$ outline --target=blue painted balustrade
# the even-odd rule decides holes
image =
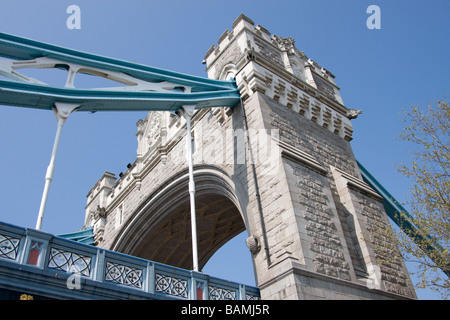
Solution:
[[[212,277],[203,273],[178,268],[99,248],[32,229],[20,227],[0,222],[0,294],[6,292],[47,299],[140,299],[167,300],[173,299],[190,300],[248,300],[259,299],[259,288],[252,287]]]

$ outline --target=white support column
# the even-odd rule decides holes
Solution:
[[[182,114],[186,120],[187,126],[186,142],[187,144],[187,158],[189,169],[189,190],[190,198],[191,220],[192,242],[193,270],[198,272],[198,260],[197,237],[196,220],[195,197],[195,185],[193,173],[193,154],[191,136],[191,119],[194,112],[195,106],[183,106]]]
[[[48,196],[51,180],[52,182],[55,165],[55,161],[62,129],[65,121],[70,114],[72,112],[79,106],[74,104],[59,103],[55,103],[54,111],[57,121],[57,129],[53,146],[50,162],[46,172],[45,183],[44,189],[41,201],[38,217],[36,224],[36,229],[39,230],[41,229],[43,218]]]

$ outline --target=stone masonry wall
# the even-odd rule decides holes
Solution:
[[[392,240],[390,226],[380,202],[360,192],[355,192],[361,209],[361,213],[368,232],[367,241],[371,242],[373,246],[376,260],[378,264],[382,284],[386,291],[410,297],[414,297],[409,279],[405,273],[405,265],[396,245]]]
[[[319,273],[347,280],[351,280],[349,263],[345,259],[344,248],[336,219],[336,215],[333,206],[333,202],[327,195],[326,189],[330,189],[327,179],[321,175],[302,166],[296,163],[293,162],[289,163],[294,169],[294,174],[297,179],[296,187],[298,191],[296,193],[298,203],[302,209],[302,213],[299,217],[299,221],[305,223],[304,227],[307,235],[310,239],[308,248],[311,252],[315,271]]]
[[[262,95],[263,105],[267,106],[266,111],[270,120],[270,125],[280,130],[280,140],[295,148],[300,150],[311,156],[324,171],[319,172],[299,161],[293,161],[289,159],[282,159],[288,175],[293,175],[295,180],[290,183],[290,191],[296,214],[298,227],[306,247],[305,263],[310,264],[316,272],[349,280],[351,279],[349,262],[345,249],[346,245],[340,225],[331,191],[328,170],[330,164],[340,167],[355,174],[355,162],[348,142],[287,108]]]
[[[234,75],[243,101],[233,109],[200,110],[193,118],[194,164],[218,168],[231,187],[230,197],[234,199],[252,243],[251,249],[257,283],[263,298],[280,299],[415,297],[402,259],[388,259],[397,250],[379,230],[384,230],[389,224],[379,196],[363,183],[350,143],[352,136],[351,120],[356,114],[344,106],[332,74],[297,50],[292,39],[273,36],[261,26],[255,27],[250,19],[242,15],[233,23],[233,31],[224,33],[219,40],[219,46],[212,46],[205,58],[210,77],[222,79]],[[140,235],[127,236],[127,223],[140,212],[156,190],[169,183],[173,177],[186,171],[185,123],[181,117],[173,116],[161,123],[161,136],[151,148],[142,148],[137,160],[112,187],[106,201],[105,237],[98,246],[113,249],[125,234],[125,245],[134,246]],[[88,201],[87,216],[97,209],[96,193],[93,189]],[[372,271],[379,268],[374,280],[381,280],[374,289],[368,286]],[[261,158],[262,150],[269,151],[269,158]],[[141,224],[155,218],[148,214]],[[142,126],[141,144],[147,132]],[[118,215],[119,208],[123,208],[123,216]]]
[[[365,285],[376,276],[381,277],[382,284],[380,289],[407,297],[415,297],[400,257],[394,261],[387,259],[394,253],[398,253],[396,247],[379,231],[388,229],[389,224],[380,199],[375,199],[361,193],[353,200],[358,202],[358,209],[361,213],[356,215],[357,222],[345,216],[346,211],[342,210],[341,198],[335,196],[337,192],[335,178],[331,172],[331,168],[336,168],[355,180],[362,180],[349,142],[341,138],[317,124],[305,118],[264,95],[259,95],[263,116],[268,127],[279,129],[279,140],[282,147],[287,145],[292,152],[297,152],[297,156],[284,156],[282,161],[285,169],[301,242],[301,251],[291,253],[310,270],[328,276]],[[361,257],[361,246],[370,251],[376,263],[372,264],[370,259]],[[368,231],[363,239],[355,230],[354,224],[362,225]],[[373,275],[372,269],[380,265],[380,273]]]

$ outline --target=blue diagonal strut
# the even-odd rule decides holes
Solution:
[[[441,269],[446,275],[450,277],[450,266],[448,253],[429,235],[418,227],[415,223],[413,217],[408,212],[370,173],[365,167],[358,162],[359,167],[364,181],[372,187],[376,192],[382,196],[383,200],[383,205],[387,214],[393,222],[415,242],[418,246],[426,251],[431,260],[435,261],[437,264],[442,266]],[[447,261],[447,265],[443,265],[442,261]]]

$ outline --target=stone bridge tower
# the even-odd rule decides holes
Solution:
[[[380,196],[364,183],[350,145],[353,131],[351,121],[359,112],[345,108],[332,73],[320,66],[295,47],[293,39],[272,35],[266,30],[241,14],[236,20],[231,31],[226,31],[205,55],[208,77],[223,80],[235,78],[243,101],[234,108],[201,109],[194,114],[191,136],[195,152],[193,156],[196,194],[199,263],[201,268],[222,245],[245,229],[248,235],[247,243],[253,259],[256,281],[263,299],[357,299],[416,298],[403,260],[394,257],[398,249],[380,232],[391,229]],[[185,138],[186,126],[184,118],[168,112],[150,112],[146,118],[137,123],[138,148],[136,161],[117,178],[107,171],[89,192],[86,210],[85,226],[94,226],[97,246],[188,269],[192,268],[188,181]]]

